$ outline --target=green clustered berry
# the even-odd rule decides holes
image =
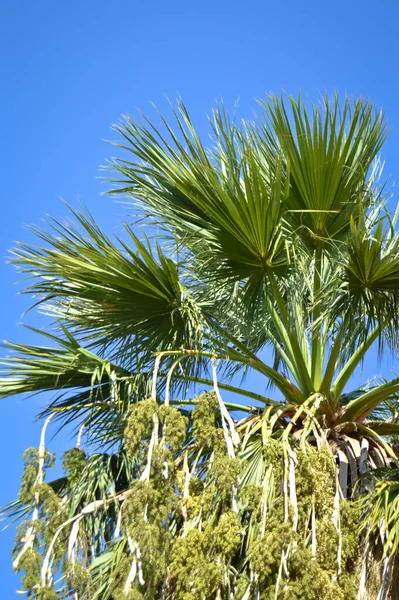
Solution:
[[[247,512],[253,515],[259,512],[261,505],[263,490],[262,486],[254,484],[247,484],[240,492],[240,499]]]
[[[158,600],[161,596],[160,592],[161,586],[158,582],[154,585],[154,580],[151,576],[147,578],[148,573],[144,573],[145,578],[145,586],[142,590],[137,578],[131,583],[129,588],[125,591],[127,579],[131,568],[133,559],[137,557],[133,557],[129,550],[122,558],[113,574],[112,596],[112,600]]]
[[[306,496],[313,499],[317,513],[323,514],[327,511],[332,511],[334,502],[335,480],[334,468],[330,451],[326,448],[314,449],[316,448],[309,448],[305,451],[297,451],[298,465],[296,469],[297,489],[298,496],[302,498]]]
[[[43,553],[49,546],[58,528],[66,519],[66,507],[62,504],[62,500],[52,487],[44,482],[44,472],[40,473],[39,468],[45,469],[53,467],[55,462],[54,455],[45,450],[41,466],[39,450],[29,447],[24,454],[25,467],[21,480],[20,501],[31,510],[35,508],[36,514],[35,518],[23,521],[17,530],[13,552],[14,557],[18,559],[17,571],[23,571],[22,582],[23,589],[27,590],[37,600],[50,600],[58,596],[52,587],[40,588],[40,572],[43,559]],[[52,561],[54,569],[59,564],[65,553],[66,532],[62,532],[53,548]],[[25,547],[28,540],[30,547]]]
[[[233,596],[234,600],[240,600],[244,597],[250,583],[250,579],[247,573],[244,571],[236,579],[233,591]]]
[[[212,534],[214,538],[214,549],[217,554],[223,557],[225,563],[229,563],[241,544],[241,530],[239,520],[237,514],[231,511],[225,512],[227,513],[222,514],[216,526],[213,530]]]
[[[278,467],[283,457],[283,452],[281,442],[273,438],[269,438],[263,446],[262,448],[262,452],[267,464],[271,464],[274,468]]]
[[[170,490],[164,489],[159,489],[154,485],[152,481],[147,482],[143,481],[136,481],[133,485],[130,493],[123,505],[123,518],[129,521],[136,522],[141,519],[144,512],[147,520],[162,526],[171,510],[174,501],[173,486]]]
[[[216,395],[209,393],[200,396],[188,428],[186,419],[178,409],[146,400],[136,403],[130,413],[126,430],[127,461],[138,466],[136,477],[146,460],[155,414],[159,420],[158,443],[152,448],[150,481],[126,478],[130,491],[122,505],[121,539],[126,544],[113,570],[109,587],[113,600],[156,600],[163,597],[173,600],[241,600],[250,586],[252,599],[257,587],[260,600],[349,600],[356,597],[359,580],[359,559],[362,549],[359,544],[358,527],[359,516],[351,507],[350,501],[340,501],[341,555],[341,575],[337,576],[339,536],[333,521],[336,475],[331,450],[323,447],[318,449],[289,440],[296,457],[295,472],[296,504],[292,502],[292,472],[287,472],[287,454],[281,440],[270,437],[265,442],[260,435],[240,456],[239,447],[235,459],[228,457]],[[37,483],[38,452],[30,449],[26,455],[26,470],[22,494],[31,504],[36,492],[39,498],[35,545],[22,557],[20,566],[25,572],[25,587],[35,599],[50,600],[55,597],[53,588],[40,588],[40,568],[45,550],[59,525],[66,520],[61,499],[50,485]],[[98,590],[92,572],[84,567],[91,558],[88,538],[79,549],[77,565],[65,563],[63,570],[68,586],[83,600],[89,600]],[[84,451],[73,449],[64,454],[63,464],[70,486],[78,481],[86,459]],[[140,585],[137,575],[129,590],[125,593],[126,582],[134,557],[127,542],[127,536],[139,547],[145,585]],[[65,554],[70,528],[66,528],[59,537],[54,549],[53,570],[58,568]],[[30,523],[26,522],[21,528],[15,554],[19,552]],[[312,510],[316,520],[316,554],[312,554]],[[188,469],[190,470],[188,498],[183,498]],[[248,449],[257,453],[257,462],[247,460]],[[48,453],[45,464],[50,465],[53,459]],[[256,577],[250,578],[250,568]]]
[[[238,515],[229,510],[221,515],[214,527],[208,527],[203,530],[193,529],[185,536],[177,539],[172,550],[172,558],[170,566],[170,571],[176,600],[196,600],[202,598],[213,599],[218,588],[223,589],[226,584],[226,578],[231,562],[241,543],[241,530]]]
[[[39,588],[35,593],[35,600],[59,600],[59,595],[56,591],[53,586],[45,586],[47,587]]]
[[[38,518],[33,522],[29,520],[23,521],[17,530],[13,552],[14,557],[18,556],[20,552],[23,548],[28,535],[31,537],[31,546],[21,557],[18,564],[17,570],[26,572],[22,578],[22,584],[24,589],[31,590],[40,582],[40,570],[42,561],[42,557],[39,551],[43,548],[47,548],[61,523],[66,519],[61,500],[50,486],[44,483],[37,486],[38,498]],[[58,543],[54,545],[52,558],[55,565],[61,561],[65,551],[65,533],[58,537]]]
[[[184,441],[186,437],[187,427],[188,421],[177,408],[163,405],[158,407],[158,415],[161,423],[163,424],[163,428],[168,446],[172,449],[178,448]]]
[[[139,590],[136,584],[136,586],[132,588],[125,593],[124,588],[123,586],[119,588],[114,592],[113,597],[114,600],[144,600],[144,596]]]
[[[289,501],[288,518],[285,523],[285,509],[284,496],[281,492],[284,474],[282,453],[272,444],[267,443],[266,458],[268,463],[274,465],[275,487],[274,499],[268,507],[264,533],[253,542],[249,555],[252,568],[256,573],[261,597],[267,600],[276,598],[276,582],[280,579],[278,598],[284,600],[317,600],[321,598],[331,600],[348,600],[355,597],[359,579],[356,558],[359,554],[356,514],[350,507],[350,503],[341,503],[340,519],[342,548],[341,559],[342,576],[337,577],[338,563],[337,553],[339,541],[338,534],[333,522],[333,516],[335,489],[335,475],[331,452],[326,448],[316,449],[310,448],[296,450],[297,462],[295,470],[296,494],[298,506],[298,524],[295,531],[293,527],[293,508]],[[311,508],[314,507],[316,520],[316,555],[312,557],[311,546]],[[285,553],[285,563],[289,578],[284,574],[285,568],[281,572],[282,557]],[[277,472],[281,478],[275,477]]]
[[[151,436],[154,415],[157,415],[160,424],[165,435],[166,444],[169,449],[174,450],[182,444],[186,436],[187,428],[187,420],[177,408],[163,405],[159,405],[151,399],[136,402],[131,408],[127,423],[125,430],[125,446],[128,453],[132,456],[140,454]]]
[[[243,463],[241,459],[235,458],[236,459],[230,458],[221,452],[218,452],[214,457],[209,474],[223,502],[228,501],[231,497],[234,486],[237,487],[238,482],[238,478],[243,468]]]
[[[265,462],[265,466],[269,466],[273,468],[274,478],[277,480],[282,480],[283,474],[284,456],[282,446],[280,441],[272,438],[269,438],[262,448],[262,453]]]
[[[62,465],[68,479],[68,485],[72,488],[78,482],[80,478],[85,465],[86,459],[86,453],[82,449],[75,447],[65,452],[62,461]]]
[[[253,569],[258,576],[258,579],[261,589],[267,589],[270,585],[274,585],[277,579],[284,544],[288,544],[292,539],[292,529],[288,523],[284,523],[278,518],[274,517],[270,517],[267,522],[267,527],[262,537],[258,537],[254,542],[249,553],[249,559]]]
[[[34,588],[38,585],[40,581],[40,577],[41,563],[42,559],[38,551],[34,548],[30,548],[23,554],[19,562],[18,569],[24,571],[24,575],[21,579],[22,588],[26,590],[30,590]]]
[[[33,447],[26,449],[23,455],[24,465],[23,473],[21,479],[21,483],[19,495],[19,498],[22,504],[29,504],[34,500],[35,488],[37,483],[39,467],[39,450]],[[52,468],[54,467],[55,458],[53,454],[45,450],[44,457],[43,469]]]
[[[192,413],[193,421],[192,434],[196,444],[199,448],[203,447],[213,449],[218,449],[223,442],[223,433],[221,429],[218,425],[219,411],[219,406],[215,392],[205,392],[196,399],[197,403]]]
[[[223,584],[224,569],[222,563],[218,562],[216,557],[211,557],[209,550],[209,537],[206,532],[193,529],[184,537],[177,538],[174,546],[170,565],[170,569],[174,591],[174,596],[176,600],[194,600],[215,598],[217,588]]]
[[[156,588],[163,581],[171,546],[171,535],[167,525],[175,497],[173,490],[166,491],[157,489],[152,481],[148,482],[139,481],[134,484],[132,491],[126,500],[123,507],[123,525],[129,535],[139,546],[146,580],[152,583],[152,589]]]
[[[281,596],[282,600],[318,600],[322,598],[325,600],[350,600],[345,598],[339,582],[333,580],[332,573],[324,569],[312,556],[310,550],[306,548],[298,548],[292,555],[289,566],[290,571],[290,581],[282,586],[282,591]]]
[[[92,578],[89,569],[88,569],[78,562],[77,563],[64,565],[64,572],[66,573],[66,577],[68,588],[76,593],[80,600],[90,600],[92,593]]]
[[[125,430],[125,446],[128,453],[133,456],[139,453],[142,449],[143,442],[148,441],[151,435],[151,430],[153,418],[157,408],[157,404],[151,398],[137,402],[131,407]]]

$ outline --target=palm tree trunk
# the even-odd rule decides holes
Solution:
[[[390,600],[399,600],[399,556],[396,556],[394,564],[393,571],[392,584],[390,592]]]

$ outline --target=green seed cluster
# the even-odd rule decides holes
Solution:
[[[21,483],[19,495],[19,498],[22,504],[27,505],[33,501],[35,493],[38,476],[39,464],[39,450],[33,447],[26,449],[23,455],[24,467],[21,479]],[[43,469],[45,470],[54,466],[55,458],[53,454],[45,450],[44,455],[44,460]]]
[[[362,546],[358,531],[358,515],[351,501],[340,500],[338,532],[335,501],[336,477],[333,449],[302,444],[293,438],[283,439],[278,428],[264,437],[259,427],[250,442],[257,461],[248,461],[248,446],[243,448],[244,434],[240,431],[241,443],[235,448],[236,459],[228,455],[217,398],[214,393],[205,393],[196,399],[189,419],[177,408],[158,404],[152,399],[135,402],[128,415],[123,447],[115,462],[115,471],[108,474],[101,494],[93,487],[94,500],[101,503],[94,512],[84,516],[79,523],[74,560],[70,563],[66,558],[71,526],[62,530],[52,551],[52,571],[63,574],[63,592],[51,586],[41,587],[40,572],[44,556],[58,528],[72,515],[84,509],[84,483],[81,475],[91,460],[79,447],[66,451],[62,461],[66,477],[58,487],[38,481],[39,455],[36,449],[28,449],[25,454],[25,468],[21,482],[20,501],[31,510],[36,507],[39,516],[34,525],[34,542],[21,558],[19,567],[24,573],[22,584],[33,600],[53,600],[78,595],[79,600],[90,600],[102,589],[107,590],[104,600],[238,600],[249,593],[250,600],[353,600],[357,594]],[[116,542],[114,538],[115,523],[121,513],[119,540],[123,542],[115,558],[106,563],[94,560],[96,554],[106,549],[109,555]],[[32,524],[29,519],[19,527],[14,554],[21,552]],[[54,466],[54,457],[46,451],[44,459],[45,470]],[[98,517],[105,514],[103,530],[93,535]],[[135,561],[136,575],[130,586],[126,583]],[[115,499],[116,489],[123,489],[123,499]],[[342,572],[338,574],[338,547]],[[104,453],[104,463],[110,464]]]
[[[138,402],[133,405],[130,411],[126,426],[124,443],[128,453],[133,456],[142,452],[143,444],[147,444],[151,434],[151,430],[153,417],[157,409],[157,404],[151,399],[147,399]]]
[[[296,453],[297,463],[295,470],[298,524],[295,530],[293,526],[293,506],[289,505],[289,518],[285,520],[284,505],[286,501],[283,494],[279,493],[269,508],[263,534],[255,540],[249,553],[249,558],[256,575],[261,598],[275,599],[277,581],[280,580],[278,598],[285,600],[316,600],[320,598],[332,600],[350,600],[356,597],[359,578],[356,559],[359,554],[359,538],[357,534],[356,516],[349,502],[343,504],[345,508],[340,511],[341,561],[342,575],[337,577],[339,536],[333,521],[335,487],[334,468],[331,452],[326,448],[316,449],[307,446],[306,451],[298,449]],[[264,454],[279,474],[285,473],[282,463],[283,459],[282,452],[276,448],[276,444],[268,444]],[[316,530],[316,554],[312,554],[311,541],[312,531],[311,512],[312,506],[315,512]]]
[[[187,434],[187,418],[183,416],[177,408],[161,405],[158,409],[157,413],[160,421],[163,427],[163,433],[165,436],[168,447],[172,450],[178,449],[183,443]]]
[[[68,589],[77,593],[79,600],[91,600],[92,591],[92,579],[90,571],[78,562],[73,563],[75,564],[70,564],[64,565],[64,571],[66,575],[67,585]]]
[[[85,465],[86,459],[86,453],[81,449],[76,447],[65,452],[62,461],[62,465],[65,473],[66,473],[68,481],[68,485],[73,488],[80,478]]]
[[[236,514],[229,512],[222,514],[216,527],[208,527],[204,530],[193,529],[184,537],[180,537],[176,542],[172,554],[172,560],[170,567],[175,600],[197,600],[201,598],[215,598],[218,589],[226,589],[226,575],[229,569],[233,557],[240,545],[241,539],[239,522]]]
[[[16,571],[24,572],[21,582],[24,589],[33,591],[31,595],[36,600],[50,600],[58,597],[52,586],[40,587],[40,576],[42,561],[41,551],[48,547],[57,529],[66,518],[61,500],[52,487],[39,479],[39,468],[40,464],[39,449],[29,448],[24,453],[24,469],[21,479],[21,485],[19,497],[21,503],[30,511],[37,510],[37,518],[33,521],[28,518],[21,522],[17,530],[13,552],[14,558],[18,557],[25,547],[26,542],[30,539],[30,545],[20,557]],[[62,541],[66,541],[61,536],[60,541],[54,548],[53,560],[55,564],[60,562],[65,552]],[[43,471],[54,466],[55,456],[46,450],[44,454]]]
[[[210,449],[218,448],[223,442],[223,434],[221,428],[218,424],[219,418],[219,408],[215,392],[205,392],[196,399],[197,404],[192,413],[193,419],[193,438],[199,447],[203,446]]]

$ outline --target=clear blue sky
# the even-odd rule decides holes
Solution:
[[[60,197],[76,207],[78,195],[109,232],[116,228],[124,209],[99,195],[104,188],[98,178],[98,166],[112,154],[112,148],[101,140],[112,138],[110,126],[122,113],[134,112],[135,107],[150,111],[149,101],[165,106],[163,94],[173,98],[181,93],[201,131],[206,132],[205,113],[209,112],[215,98],[223,97],[228,107],[240,96],[240,115],[250,116],[254,98],[262,96],[269,91],[303,92],[313,99],[326,89],[369,97],[385,109],[392,131],[384,151],[387,171],[395,181],[399,175],[399,50],[399,5],[396,0],[339,0],[327,3],[317,0],[283,0],[274,3],[268,0],[170,1],[96,1],[13,0],[1,3],[0,42],[1,187],[0,255],[5,257],[14,240],[28,240],[23,224],[38,223],[46,212],[61,218],[66,212]],[[0,504],[13,499],[17,493],[23,448],[38,444],[39,426],[34,421],[35,413],[44,400],[38,398],[25,401],[12,399],[0,403]],[[12,268],[1,261],[0,337],[17,341],[32,339],[19,325],[28,298],[17,296],[16,275]],[[12,600],[18,584],[11,571],[9,558],[12,533],[0,533],[1,599]],[[365,370],[366,378],[380,368],[372,358]],[[24,320],[30,324],[38,322],[29,314]],[[56,450],[59,444],[56,440],[50,447]]]

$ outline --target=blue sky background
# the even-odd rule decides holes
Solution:
[[[136,107],[151,113],[150,100],[165,108],[164,93],[173,99],[181,93],[202,135],[207,133],[205,114],[210,112],[215,98],[222,97],[230,108],[239,96],[240,116],[250,116],[255,98],[282,89],[295,94],[300,90],[314,101],[324,90],[368,96],[385,109],[392,131],[384,150],[387,171],[393,184],[399,173],[399,50],[399,4],[394,0],[346,0],[327,3],[313,0],[271,2],[267,0],[182,2],[178,1],[86,1],[13,0],[2,3],[0,23],[0,112],[1,134],[0,163],[2,215],[0,221],[0,256],[5,257],[13,241],[31,239],[23,225],[39,224],[45,213],[58,217],[67,215],[61,197],[74,207],[82,200],[108,232],[117,231],[124,208],[99,194],[105,189],[99,178],[98,168],[114,151],[102,140],[114,138],[109,125],[119,120],[121,113],[134,112]],[[9,399],[0,403],[0,504],[11,500],[17,495],[23,448],[38,444],[39,426],[33,419],[45,398]],[[30,300],[17,294],[17,274],[3,259],[1,263],[0,337],[17,341],[33,341],[33,336],[18,324]],[[13,599],[19,582],[11,572],[10,559],[13,532],[0,533],[1,599]],[[373,355],[364,367],[364,378],[380,371],[388,372],[388,365],[379,366]],[[33,313],[23,319],[32,325],[39,322]],[[49,446],[54,450],[60,449],[60,441],[54,440]]]

